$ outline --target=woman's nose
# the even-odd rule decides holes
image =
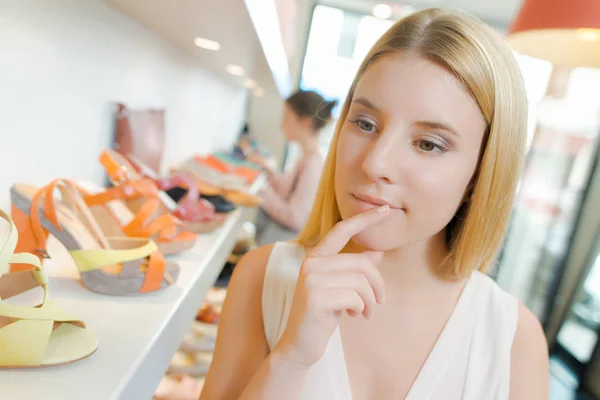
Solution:
[[[400,132],[381,132],[376,139],[372,140],[367,149],[362,165],[363,172],[367,175],[370,180],[377,181],[382,181],[386,183],[393,183],[397,182],[399,173],[399,162],[401,162],[401,152],[402,146],[400,142]]]

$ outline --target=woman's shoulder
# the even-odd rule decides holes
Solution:
[[[522,304],[519,303],[518,320],[516,331],[512,345],[511,352],[511,374],[510,378],[511,384],[511,397],[532,399],[537,398],[548,398],[549,372],[549,354],[547,341],[542,327],[540,323],[533,313]]]
[[[235,269],[236,275],[244,275],[243,279],[260,280],[266,279],[271,275],[281,276],[288,276],[297,278],[302,262],[305,258],[306,250],[303,246],[294,242],[277,242],[258,247],[245,254],[239,262]]]
[[[236,265],[235,272],[242,272],[247,269],[250,269],[254,271],[258,269],[265,269],[268,260],[272,251],[274,244],[266,244],[253,249],[246,253],[240,260]],[[252,274],[256,276],[256,273]]]
[[[246,254],[247,259],[243,265],[245,278],[252,280],[256,288],[260,286],[260,294],[254,293],[260,297],[262,322],[265,335],[269,348],[273,348],[282,334],[286,321],[285,317],[289,312],[300,269],[305,256],[305,247],[293,242],[278,242],[273,244],[262,246]]]
[[[488,275],[476,271],[471,276],[474,296],[470,298],[469,309],[473,324],[469,334],[470,339],[469,346],[472,358],[477,366],[469,371],[470,380],[485,393],[492,387],[482,383],[496,381],[498,390],[507,391],[501,397],[536,399],[547,398],[547,395],[539,395],[547,385],[548,364],[547,347],[542,328],[534,315],[511,294],[506,292]],[[491,398],[483,395],[476,398]]]
[[[493,278],[485,273],[478,271],[474,271],[472,274],[472,278],[475,282],[475,284],[478,288],[478,292],[480,297],[479,301],[487,301],[486,304],[491,305],[508,307],[512,308],[512,312],[517,312],[518,304],[518,300],[511,294],[502,289]]]
[[[477,319],[479,324],[485,325],[484,329],[499,338],[508,345],[512,343],[517,327],[519,316],[519,302],[513,295],[503,290],[491,277],[484,273],[477,271],[473,271],[471,278],[475,287],[475,296],[472,307],[477,310]]]
[[[272,245],[270,253],[266,262],[265,279],[266,279],[270,276],[277,276],[278,281],[284,278],[295,281],[297,278],[303,261],[306,256],[306,248],[298,243],[291,241],[285,242],[277,242]]]
[[[508,330],[513,353],[528,354],[536,353],[538,357],[548,352],[545,337],[542,326],[534,314],[514,296],[504,290],[489,276],[480,272],[474,272],[474,279],[478,282],[480,297],[476,300],[483,305],[484,310],[482,314],[492,323],[496,323],[499,330]]]
[[[256,248],[248,252],[240,259],[236,265],[229,284],[229,289],[236,289],[231,291],[241,292],[241,298],[259,297],[262,290],[262,283],[270,255],[274,246],[273,244],[268,244]]]
[[[515,297],[501,289],[491,278],[482,274],[480,278],[483,283],[489,286],[488,301],[489,305],[485,311],[485,321],[491,336],[498,338],[510,352],[510,397],[534,399],[547,398],[548,376],[549,365],[548,346],[542,326],[535,315]]]

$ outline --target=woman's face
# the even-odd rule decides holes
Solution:
[[[342,218],[345,219],[380,204],[389,204],[392,210],[387,220],[356,235],[352,241],[369,249],[384,251],[423,241],[443,232],[461,204],[477,166],[486,123],[475,101],[452,74],[437,65],[415,55],[395,54],[381,58],[369,67],[357,85],[346,121],[344,121],[337,146],[335,191]]]
[[[305,135],[310,134],[311,125],[312,121],[308,118],[301,118],[286,104],[284,107],[284,113],[281,128],[285,135],[288,141],[301,141]]]

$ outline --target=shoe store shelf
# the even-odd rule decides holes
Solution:
[[[72,260],[58,242],[51,239],[49,247],[52,258],[45,261],[45,269],[50,279],[50,291],[53,300],[74,317],[84,320],[89,330],[97,335],[99,343],[97,351],[87,359],[51,368],[10,370],[0,371],[0,399],[91,400],[104,400],[121,399],[126,400],[151,399],[154,391],[202,303],[206,293],[216,280],[230,252],[235,244],[237,235],[249,214],[250,209],[238,208],[229,217],[224,225],[212,233],[200,234],[194,247],[186,252],[168,258],[180,264],[180,276],[174,285],[161,291],[138,296],[110,296],[94,293],[83,287],[78,280],[78,273]]]

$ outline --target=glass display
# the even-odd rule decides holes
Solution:
[[[597,153],[600,128],[600,70],[579,68],[571,70],[554,70],[544,97],[535,107],[535,123],[529,143],[529,149],[513,212],[509,233],[502,252],[496,275],[499,284],[518,298],[544,323],[554,304],[554,291],[557,281],[561,279],[562,269],[569,250],[590,179]]]
[[[558,334],[558,343],[580,362],[584,364],[588,362],[598,341],[598,333],[600,330],[600,252],[593,261],[593,265],[590,271],[577,295],[565,321]]]

